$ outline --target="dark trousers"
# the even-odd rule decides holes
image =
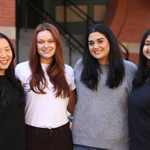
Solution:
[[[34,127],[32,126],[26,125],[26,150],[73,150],[73,146],[72,137],[71,131],[69,127],[69,123],[66,124],[60,127],[51,129],[41,128]]]

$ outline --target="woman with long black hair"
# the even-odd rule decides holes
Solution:
[[[127,100],[130,94],[132,87],[132,81],[135,75],[137,68],[134,64],[128,61],[122,59],[120,49],[118,45],[118,41],[112,31],[107,25],[103,24],[96,24],[91,26],[87,32],[84,51],[83,58],[77,61],[74,69],[75,71],[75,76],[77,95],[77,102],[74,113],[73,126],[73,141],[75,150],[119,150],[128,150],[129,146],[128,123],[128,117]]]
[[[25,104],[24,99],[24,91],[19,80],[15,77],[14,70],[14,66],[13,61],[15,57],[14,49],[11,42],[7,36],[1,33],[0,34],[0,150],[25,150],[25,123],[24,108]]]
[[[148,29],[144,34],[142,39],[141,42],[139,56],[139,61],[137,75],[133,81],[133,89],[130,96],[128,101],[129,113],[129,127],[131,142],[130,150],[149,150],[150,148],[150,141],[149,143],[150,137],[150,29]]]

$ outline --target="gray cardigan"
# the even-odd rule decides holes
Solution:
[[[108,65],[101,65],[103,70],[106,70],[100,75],[101,79],[98,85],[97,91],[91,90],[84,85],[80,80],[83,67],[82,63],[82,59],[77,61],[74,69],[75,73],[76,86],[77,94],[77,102],[74,113],[73,126],[72,132],[73,136],[73,143],[75,144],[92,147],[101,148],[112,150],[129,150],[129,146],[128,123],[128,119],[127,100],[130,94],[132,87],[132,82],[135,75],[137,69],[136,65],[128,61],[124,60],[125,72],[125,76],[122,85],[116,88],[112,89],[106,86],[107,74]]]

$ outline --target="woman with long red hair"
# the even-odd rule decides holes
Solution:
[[[62,149],[65,150],[73,150],[72,137],[67,116],[67,110],[71,113],[73,113],[76,102],[76,95],[74,79],[74,73],[72,68],[64,63],[63,58],[63,54],[61,42],[60,35],[58,31],[55,26],[49,23],[44,23],[39,25],[38,25],[34,32],[33,39],[30,50],[29,55],[28,61],[20,63],[16,67],[16,75],[18,76],[22,83],[26,92],[25,122],[26,124],[26,150],[49,150],[47,149],[56,150]]]

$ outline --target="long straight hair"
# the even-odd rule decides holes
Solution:
[[[148,36],[149,34],[150,36],[150,29],[148,29],[144,34],[141,41],[139,55],[139,61],[138,66],[137,75],[133,81],[133,86],[135,87],[139,87],[144,81],[147,75],[149,66],[148,64],[150,60],[149,60],[144,56],[143,52],[143,48],[145,44],[145,41]]]
[[[90,54],[89,50],[89,46],[88,39],[90,34],[94,32],[98,32],[102,34],[106,37],[109,42],[110,46],[109,59],[109,67],[110,69],[108,77],[106,83],[109,87],[110,88],[115,88],[122,84],[123,79],[125,72],[125,70],[122,57],[119,46],[118,47],[118,42],[114,34],[110,28],[107,25],[103,24],[95,24],[89,28],[86,35],[84,52],[83,55],[83,70],[81,76],[81,81],[89,88],[93,90],[97,90],[98,83],[100,79],[100,74],[99,74],[101,66],[97,59],[96,59]]]
[[[35,93],[42,94],[46,94],[46,92],[44,90],[45,87],[47,87],[47,82],[43,71],[41,67],[40,59],[40,55],[38,54],[37,47],[37,35],[40,31],[44,31],[46,30],[50,31],[53,37],[54,41],[56,45],[56,49],[55,54],[53,58],[53,61],[49,65],[47,71],[47,73],[51,82],[54,86],[54,91],[56,91],[56,95],[54,96],[58,97],[59,96],[64,98],[69,96],[70,95],[70,91],[69,86],[66,80],[65,75],[64,69],[65,67],[63,58],[63,54],[61,40],[59,32],[55,26],[49,23],[43,23],[39,25],[38,25],[34,31],[33,40],[29,54],[28,60],[29,58],[29,63],[32,73],[30,77],[30,90],[34,91]],[[41,85],[41,82],[43,86],[39,86]]]
[[[15,57],[15,54],[13,46],[11,42],[7,36],[1,33],[0,34],[0,39],[4,38],[5,39],[6,39],[9,44],[10,47],[13,55],[12,61],[11,62],[7,69],[5,71],[5,76],[7,76],[10,82],[9,85],[12,90],[13,90],[14,94],[18,95],[20,98],[20,103],[23,104],[24,104],[25,100],[25,95],[23,87],[22,88],[21,83],[19,79],[15,76],[14,69],[14,65],[13,61]],[[1,81],[0,82],[0,106],[5,107],[9,105],[10,99],[10,95],[9,90],[5,87]]]

